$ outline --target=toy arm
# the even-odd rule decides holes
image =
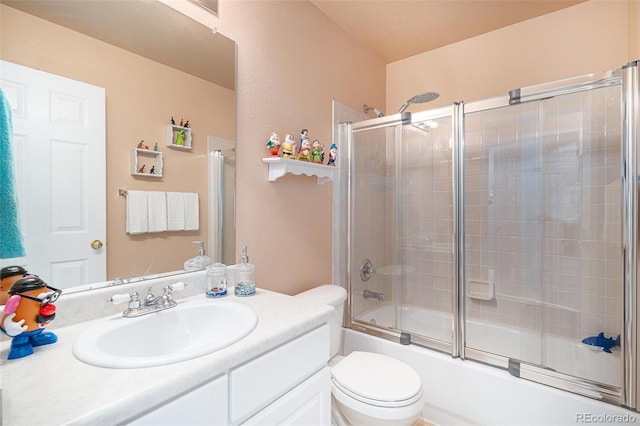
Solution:
[[[18,320],[20,321],[14,322],[13,320],[16,314],[12,313],[5,317],[2,323],[2,327],[6,334],[11,337],[14,337],[26,331],[28,327],[25,325],[23,325],[25,321],[24,319]]]
[[[5,333],[11,337],[15,337],[25,331],[28,327],[23,325],[25,321],[24,319],[16,322],[13,321],[17,307],[20,301],[20,296],[16,295],[12,295],[7,301],[5,305],[4,313],[6,316],[2,320],[0,326],[5,332]]]

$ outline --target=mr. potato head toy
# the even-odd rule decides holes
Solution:
[[[16,266],[11,266],[3,267],[0,271],[0,305],[4,305],[9,298],[8,291],[16,280],[17,280],[29,274],[27,272],[23,267],[15,265]]]
[[[0,330],[12,338],[8,359],[21,358],[33,354],[33,347],[51,344],[57,342],[57,337],[53,332],[44,332],[44,327],[55,318],[55,302],[61,294],[60,290],[50,287],[40,278],[34,275],[29,275],[15,281],[8,292],[9,297],[4,306],[4,311],[0,320]]]

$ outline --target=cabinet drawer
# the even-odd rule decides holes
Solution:
[[[230,372],[229,381],[230,420],[232,424],[238,424],[290,390],[327,364],[329,357],[329,325],[324,325]]]

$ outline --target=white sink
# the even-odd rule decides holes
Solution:
[[[164,365],[191,359],[211,353],[224,348],[244,338],[256,327],[258,320],[256,315],[250,308],[235,302],[220,300],[207,300],[203,301],[179,303],[176,307],[135,318],[124,318],[120,315],[110,317],[90,327],[81,334],[73,345],[73,353],[79,360],[95,366],[111,368],[137,368]]]

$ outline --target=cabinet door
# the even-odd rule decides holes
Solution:
[[[294,425],[318,426],[331,424],[331,402],[330,369],[325,367],[251,418],[242,425],[254,425]]]
[[[228,425],[228,406],[227,401],[228,383],[227,376],[223,376],[163,405],[157,409],[132,421],[129,425],[170,426],[179,425],[183,426],[194,425]]]

